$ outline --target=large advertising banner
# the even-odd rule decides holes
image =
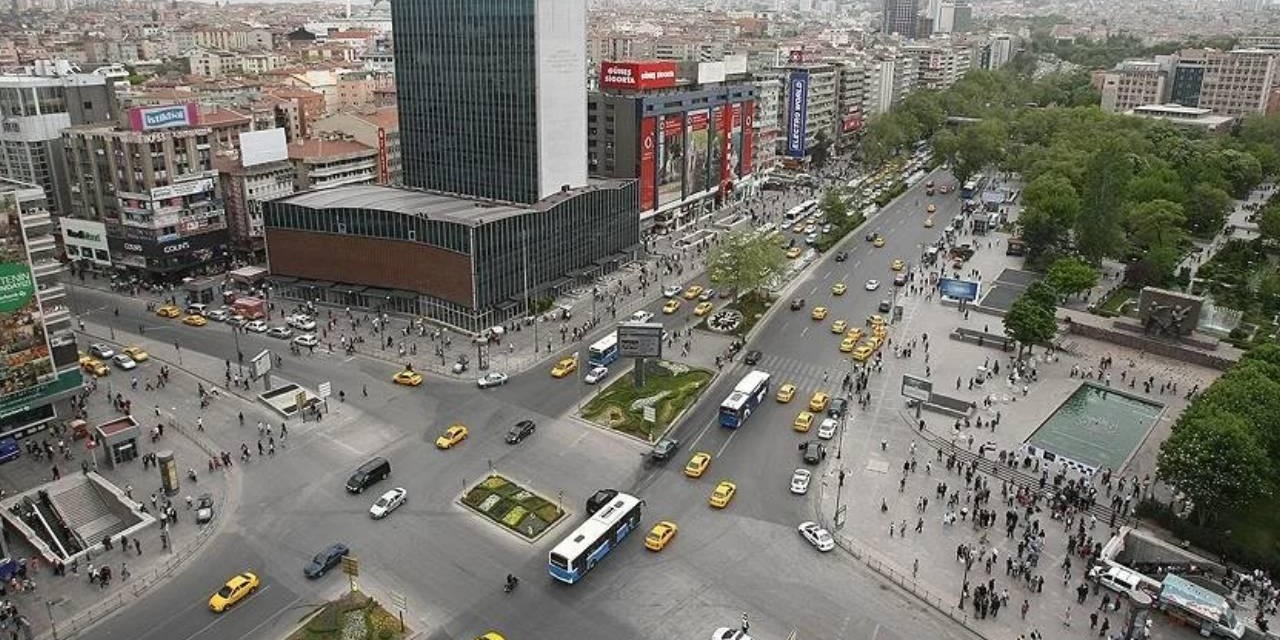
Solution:
[[[677,83],[678,63],[671,61],[603,61],[600,73],[600,84],[602,88],[621,90],[642,90],[674,87]]]
[[[809,75],[807,71],[797,70],[790,73],[787,89],[785,110],[787,131],[786,150],[786,155],[793,158],[804,158],[807,152],[806,134],[807,128],[807,98],[809,82]]]
[[[704,189],[713,189],[718,190],[720,186],[722,165],[724,154],[723,143],[724,139],[722,121],[728,110],[723,106],[717,106],[712,109],[707,129],[708,151],[705,167],[705,184]]]
[[[31,270],[16,195],[11,192],[0,192],[0,355],[0,397],[6,397],[57,379],[37,296],[35,280]]]
[[[660,162],[657,179],[658,205],[681,200],[683,196],[683,185],[685,154],[684,135],[684,121],[683,114],[663,116],[660,130],[658,158]]]
[[[640,182],[640,211],[649,211],[656,208],[656,195],[657,191],[656,178],[657,142],[657,117],[644,117],[641,123],[641,133],[638,175]]]
[[[704,109],[688,112],[688,127],[689,131],[686,161],[686,196],[704,191],[708,188],[707,175],[709,121],[709,111]]]
[[[752,173],[752,157],[754,145],[754,101],[748,101],[743,103],[743,126],[744,134],[741,149],[741,162],[740,175],[748,175]]]

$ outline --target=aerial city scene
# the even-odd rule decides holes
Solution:
[[[1280,590],[1280,0],[344,0],[338,1],[10,0],[0,13],[0,640],[1165,640],[1274,638]]]

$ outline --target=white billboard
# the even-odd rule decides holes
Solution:
[[[724,82],[726,77],[726,66],[725,62],[702,62],[698,64],[698,83],[701,84]]]
[[[240,147],[243,167],[247,167],[285,160],[288,158],[285,132],[283,128],[275,128],[266,130],[246,132],[239,134]]]

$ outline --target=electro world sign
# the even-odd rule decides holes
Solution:
[[[807,152],[806,134],[807,128],[807,99],[810,77],[808,71],[793,71],[789,77],[787,99],[787,140],[786,149],[788,157],[803,158]]]

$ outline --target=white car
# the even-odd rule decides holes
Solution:
[[[100,343],[96,343],[91,345],[89,350],[92,355],[98,358],[105,359],[112,358],[115,354],[114,350],[107,345]]]
[[[209,320],[220,322],[225,322],[231,315],[227,309],[223,308],[219,308],[207,312],[205,315]]]
[[[288,339],[293,335],[293,331],[289,327],[283,326],[278,326],[270,329],[266,334],[270,337],[282,339]]]
[[[877,290],[880,286],[880,281],[873,279],[869,279],[871,280],[867,280],[864,287],[866,291],[873,291]]]
[[[806,494],[812,478],[812,473],[807,469],[799,468],[794,471],[790,484],[790,492],[796,495],[802,495]]]
[[[668,285],[663,288],[663,296],[668,298],[678,296],[683,290],[682,286],[676,285]]]
[[[307,315],[295,315],[289,317],[286,322],[289,326],[302,331],[314,331],[317,325],[315,321]]]
[[[504,385],[510,377],[507,374],[499,372],[492,372],[486,374],[477,380],[477,386],[482,389]]]
[[[264,333],[269,330],[269,326],[263,320],[254,320],[245,324],[243,328],[248,331],[259,333]]]
[[[710,640],[752,640],[751,636],[741,632],[740,628],[721,627],[715,630]]]
[[[645,310],[638,310],[630,316],[630,321],[640,323],[645,323],[650,321],[654,316],[654,314]]]
[[[294,345],[307,348],[314,347],[319,345],[319,340],[315,334],[304,334],[296,336],[292,341]]]
[[[137,366],[135,361],[129,356],[125,354],[118,354],[111,358],[113,364],[123,370],[132,370]]]
[[[699,301],[710,301],[716,296],[717,292],[714,288],[708,288],[702,292],[699,297]]]
[[[370,514],[372,518],[377,519],[383,518],[402,505],[407,501],[407,490],[401,487],[397,487],[386,492],[370,507]]]
[[[595,384],[607,377],[609,371],[607,367],[599,367],[594,367],[587,372],[583,379],[586,384]]]
[[[820,424],[817,431],[818,438],[826,440],[830,440],[836,435],[838,427],[838,422],[833,418],[825,418]]]
[[[826,530],[820,527],[816,522],[807,521],[802,523],[798,526],[798,530],[801,536],[821,552],[827,552],[833,550],[835,546],[834,541],[830,533]]]

